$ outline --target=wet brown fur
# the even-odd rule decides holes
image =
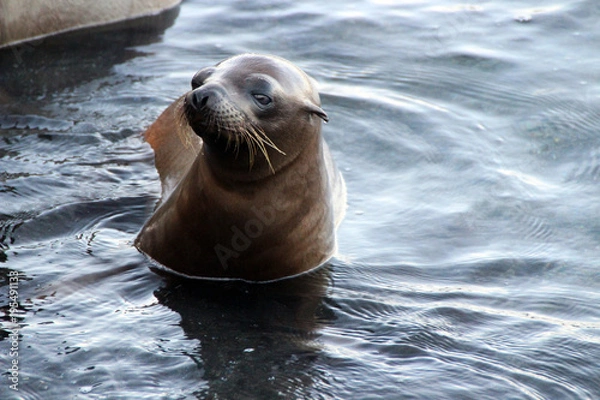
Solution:
[[[345,188],[342,177],[335,168],[327,147],[321,136],[321,120],[327,117],[319,107],[318,96],[309,80],[300,70],[290,68],[288,63],[279,70],[279,64],[288,62],[267,56],[239,56],[250,63],[224,67],[227,73],[243,74],[255,60],[267,60],[275,70],[274,75],[285,86],[283,106],[292,120],[278,119],[276,127],[268,120],[258,120],[269,129],[262,129],[247,115],[226,100],[216,108],[186,111],[186,94],[173,102],[145,132],[145,138],[155,151],[155,162],[162,184],[161,200],[154,214],[145,224],[135,242],[138,248],[168,269],[191,277],[261,281],[275,280],[300,274],[317,267],[328,259],[336,250],[335,229],[343,217],[345,206]],[[256,209],[264,211],[270,209],[275,217],[261,226],[260,231],[242,250],[234,248],[235,229],[245,229],[250,222],[257,223]],[[215,250],[220,244],[234,249],[237,253],[224,264]],[[209,131],[212,139],[227,138],[221,144],[209,146],[197,135],[206,133],[202,129]]]

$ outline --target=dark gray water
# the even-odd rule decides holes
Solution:
[[[67,35],[0,52],[0,249],[1,361],[0,399],[275,399],[600,399],[600,5],[595,1],[477,1],[459,4],[441,0],[402,2],[376,0],[343,2],[239,1],[218,2],[186,1],[177,11],[117,28]],[[139,135],[171,101],[188,90],[190,78],[199,69],[240,52],[272,53],[290,59],[318,80],[330,122],[323,131],[348,184],[349,210],[339,231],[340,253],[326,268],[297,280],[268,285],[189,283],[157,275],[131,244],[161,193],[151,150]],[[18,274],[18,308],[11,321],[9,278]],[[9,387],[13,360],[18,360],[18,393]]]

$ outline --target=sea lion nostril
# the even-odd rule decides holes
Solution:
[[[208,101],[209,97],[210,96],[204,96],[200,101],[200,107],[205,107]]]
[[[191,103],[195,109],[199,109],[206,106],[209,97],[205,92],[196,90],[192,94],[191,99]]]

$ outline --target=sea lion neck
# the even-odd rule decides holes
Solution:
[[[245,152],[241,151],[237,154],[233,152],[224,152],[218,148],[213,148],[205,143],[203,150],[203,156],[197,158],[195,168],[199,168],[203,174],[208,173],[225,185],[232,185],[248,183],[255,183],[268,180],[284,171],[290,165],[300,160],[304,162],[315,163],[317,162],[315,155],[319,154],[319,147],[321,138],[320,130],[304,144],[300,151],[290,151],[283,154],[273,150],[269,149],[269,162],[263,157],[257,157],[250,167],[248,156]],[[315,157],[315,161],[310,159]]]

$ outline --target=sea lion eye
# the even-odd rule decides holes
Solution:
[[[269,96],[262,94],[253,94],[254,99],[260,104],[260,105],[265,106],[269,105],[272,101],[272,100]]]

